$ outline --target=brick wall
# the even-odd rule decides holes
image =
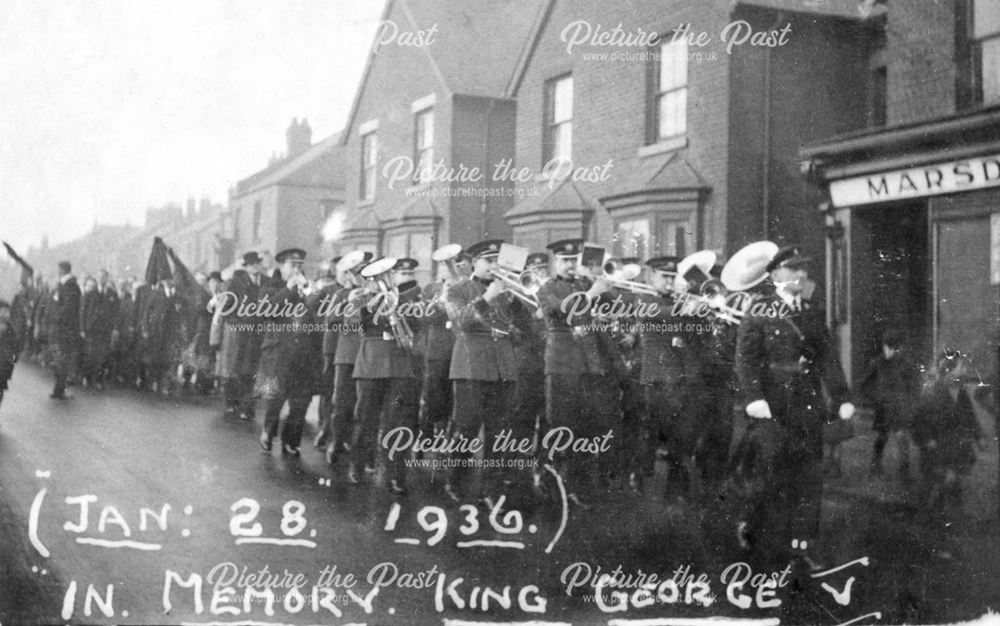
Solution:
[[[937,0],[889,3],[886,33],[886,44],[888,91],[887,97],[888,125],[894,125],[949,114],[955,111],[956,66],[955,61],[955,23],[956,11],[955,0]]]
[[[517,93],[517,162],[538,171],[542,164],[544,81],[570,71],[574,78],[573,127],[573,165],[591,168],[612,160],[609,180],[596,183],[581,182],[581,189],[595,199],[621,187],[642,164],[637,152],[645,143],[647,73],[651,62],[647,58],[622,59],[621,52],[642,53],[642,48],[579,45],[570,54],[561,35],[569,24],[583,19],[593,28],[612,29],[620,23],[626,32],[646,31],[669,35],[680,23],[691,23],[691,32],[707,32],[713,41],[704,47],[689,47],[689,52],[702,54],[701,59],[689,58],[688,71],[687,145],[679,152],[708,182],[712,189],[705,206],[704,239],[708,246],[721,248],[724,238],[728,131],[727,58],[717,35],[728,21],[724,3],[681,0],[651,2],[644,0],[632,1],[626,11],[618,4],[581,0],[556,3]],[[607,210],[597,208],[586,236],[606,244],[612,236],[613,224]],[[619,53],[619,60],[585,57],[595,53]]]
[[[780,22],[792,24],[787,46],[771,50],[743,46],[732,56],[731,129],[729,183],[730,189],[728,247],[732,252],[750,242],[765,237],[779,243],[796,243],[804,246],[815,259],[814,276],[823,276],[824,220],[818,208],[821,198],[799,172],[798,152],[801,145],[820,138],[859,129],[864,123],[867,98],[867,57],[861,32],[854,23],[837,20],[815,20],[807,16],[788,14]],[[766,29],[775,19],[773,12],[742,10],[734,16]],[[767,113],[765,91],[770,91],[770,109]]]

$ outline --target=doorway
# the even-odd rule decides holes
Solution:
[[[933,345],[933,322],[932,315],[933,289],[929,240],[928,210],[925,201],[898,205],[882,205],[876,208],[856,209],[852,217],[852,244],[854,260],[852,264],[852,309],[854,372],[860,376],[865,363],[881,351],[881,336],[886,330],[896,329],[903,333],[905,349],[917,363],[929,362]]]

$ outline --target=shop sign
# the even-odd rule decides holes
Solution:
[[[835,207],[846,207],[935,195],[954,193],[996,186],[1000,186],[1000,155],[987,156],[898,170],[882,172],[864,176],[834,181],[830,185],[831,201]]]
[[[990,276],[992,285],[1000,285],[1000,213],[992,213],[990,222],[991,230]]]

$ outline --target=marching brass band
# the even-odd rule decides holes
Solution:
[[[666,501],[671,505],[713,501],[737,480],[747,496],[738,527],[740,544],[774,551],[794,537],[811,538],[817,534],[823,426],[830,400],[843,401],[838,416],[848,419],[853,409],[820,312],[801,300],[805,259],[796,247],[781,249],[767,241],[750,244],[720,267],[714,252],[702,250],[684,258],[609,259],[604,249],[577,238],[549,243],[547,253],[535,253],[494,239],[463,248],[453,243],[432,253],[440,279],[421,288],[413,278],[419,262],[354,251],[335,261],[336,280],[307,295],[300,269],[305,253],[294,249],[277,255],[282,269],[260,289],[278,303],[306,303],[304,323],[322,321],[326,330],[318,340],[287,325],[265,335],[255,389],[267,406],[259,446],[270,452],[284,402],[290,407],[281,434],[282,453],[298,457],[305,412],[313,393],[322,396],[316,442],[331,465],[346,457],[345,480],[355,485],[381,475],[386,488],[399,497],[408,493],[406,459],[424,459],[424,450],[389,450],[388,438],[448,442],[428,449],[449,462],[439,489],[455,503],[543,502],[561,490],[572,507],[590,508],[611,488],[639,494],[650,484],[657,458],[666,464]],[[329,304],[324,315],[318,303],[322,293]]]

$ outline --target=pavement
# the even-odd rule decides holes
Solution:
[[[552,496],[544,502],[511,501],[501,510],[451,504],[443,494],[441,473],[421,469],[410,476],[411,495],[397,499],[381,487],[348,485],[343,465],[330,468],[306,439],[299,459],[262,453],[255,443],[261,424],[223,416],[218,397],[163,398],[126,389],[74,389],[70,401],[51,401],[49,375],[32,363],[20,363],[0,411],[0,624],[97,623],[190,624],[444,624],[489,623],[660,624],[679,619],[740,618],[755,624],[946,623],[977,618],[1000,605],[1000,530],[997,523],[997,455],[992,417],[980,415],[991,442],[967,481],[965,508],[944,527],[921,513],[911,490],[896,475],[898,448],[889,445],[884,477],[868,476],[872,435],[865,419],[856,424],[856,436],[843,446],[843,476],[826,482],[819,554],[830,572],[753,571],[737,542],[735,507],[721,497],[683,506],[664,501],[660,473],[638,497],[621,488],[608,490],[587,511],[563,505],[554,477],[546,481]],[[612,575],[601,597],[593,596],[600,572]]]

